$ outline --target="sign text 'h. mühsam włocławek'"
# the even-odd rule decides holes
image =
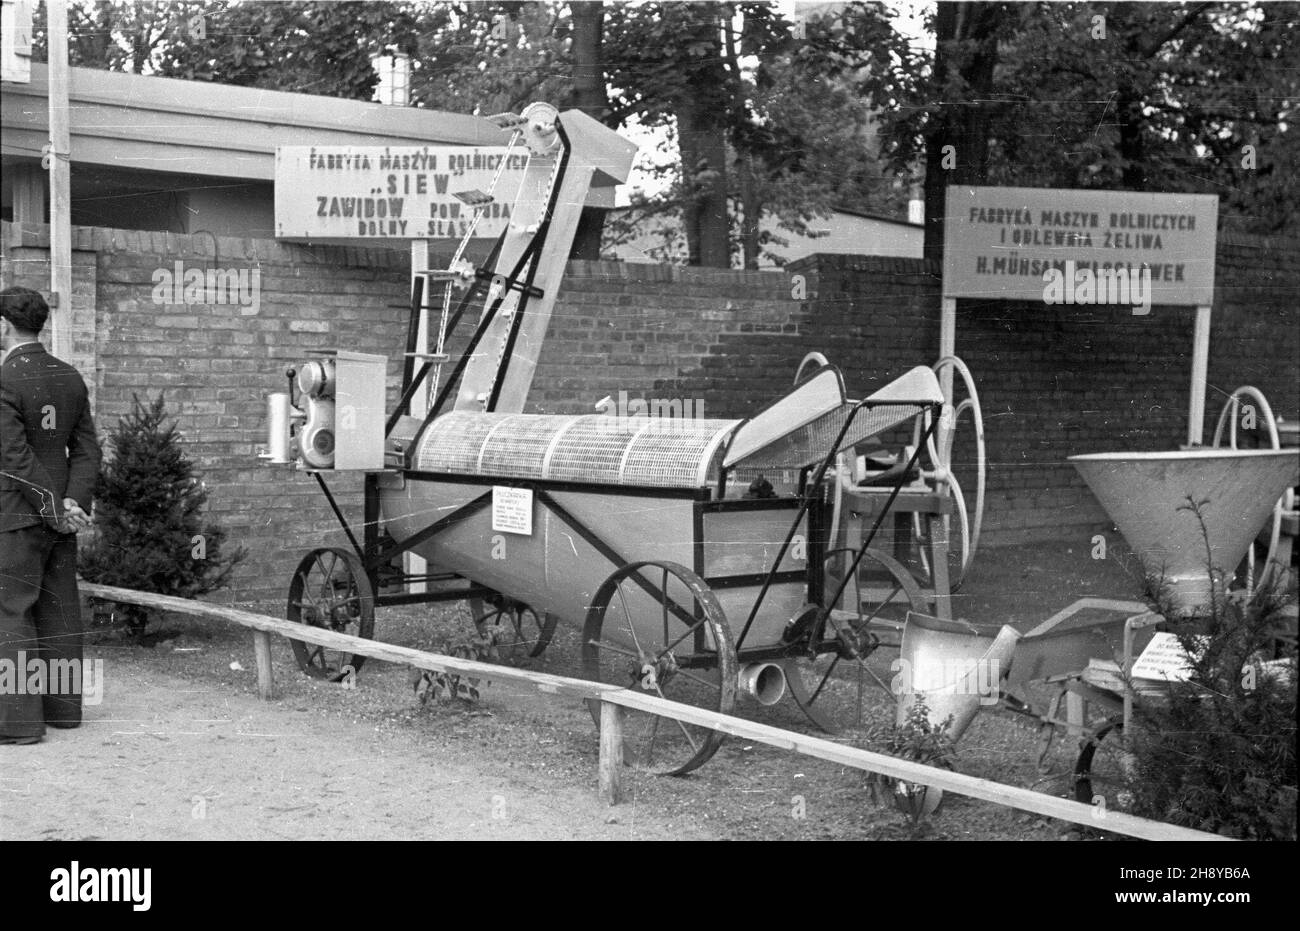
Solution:
[[[946,192],[943,294],[944,298],[986,298],[1042,301],[1048,304],[1126,304],[1143,314],[1153,305],[1207,306],[1212,303],[1218,199],[1216,195],[1170,194],[1136,192],[951,186]]]

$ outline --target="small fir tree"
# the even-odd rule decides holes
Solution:
[[[1189,498],[1182,508],[1191,511],[1199,522],[1211,586],[1207,603],[1197,617],[1169,622],[1189,658],[1187,681],[1170,681],[1156,698],[1138,694],[1134,703],[1134,732],[1126,738],[1132,757],[1122,779],[1132,799],[1131,813],[1245,840],[1297,840],[1297,658],[1293,614],[1297,595],[1294,575],[1284,569],[1252,594],[1227,590],[1231,575],[1215,565],[1201,503]],[[1162,579],[1152,581],[1154,607],[1168,619],[1179,617]]]
[[[185,454],[174,422],[167,425],[162,394],[148,407],[135,395],[133,412],[121,418],[110,441],[114,455],[101,472],[94,510],[91,543],[80,552],[80,572],[87,581],[182,597],[195,597],[226,585],[232,569],[247,555],[242,548],[224,555],[225,531],[211,521],[205,522],[203,512],[209,495]],[[138,630],[147,617],[141,609],[127,609],[128,624]]]

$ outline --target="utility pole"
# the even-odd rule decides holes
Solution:
[[[405,107],[410,105],[410,59],[404,54],[390,53],[372,58],[372,66],[381,78],[375,90],[375,99],[384,105]],[[425,354],[429,352],[429,323],[426,308],[431,304],[431,279],[425,279],[422,283],[416,352]],[[410,283],[412,292],[417,282],[429,268],[429,245],[427,239],[416,238],[410,241],[411,266]],[[421,390],[411,398],[408,414],[423,419],[428,412],[430,379]],[[403,555],[403,568],[406,575],[418,576],[426,574],[428,570],[426,559],[408,550]],[[421,582],[408,583],[407,592],[415,594],[427,592],[427,583]],[[416,370],[420,364],[417,358]]]
[[[48,100],[50,137],[48,153],[50,204],[49,210],[51,297],[51,353],[57,357],[70,362],[72,355],[72,288],[70,190],[70,124],[67,28],[67,0],[48,0]]]

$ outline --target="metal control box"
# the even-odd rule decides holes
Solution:
[[[386,385],[388,359],[384,356],[336,349],[330,354],[335,364],[336,381],[335,392],[335,428],[336,440],[334,470],[380,471],[384,469],[384,440]]]

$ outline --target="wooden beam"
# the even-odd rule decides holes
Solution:
[[[472,676],[487,681],[507,681],[531,686],[544,693],[586,699],[652,714],[855,768],[1118,834],[1153,840],[1228,840],[1220,836],[1108,810],[882,754],[601,683],[439,655],[308,626],[237,609],[81,581],[80,590],[91,597],[197,616],[218,618],[269,633],[279,633],[293,639],[428,670]],[[613,732],[619,725],[612,720],[606,725],[606,712],[602,710],[602,760],[614,758]]]
[[[274,698],[274,686],[271,656],[270,634],[265,631],[258,630],[253,632],[253,642],[255,655],[259,697],[263,700],[270,700]]]
[[[1083,696],[1074,691],[1068,691],[1065,697],[1066,705],[1067,734],[1072,737],[1082,737],[1086,731],[1087,707],[1088,703]]]
[[[610,805],[618,805],[622,800],[622,773],[624,762],[624,722],[627,709],[615,703],[601,701],[600,706],[600,729],[599,740],[598,789],[600,798]]]
[[[957,299],[944,297],[941,304],[940,339],[939,358],[955,355],[955,345],[957,314]],[[939,376],[941,389],[946,403],[952,404],[953,394],[953,371],[951,367],[944,367]]]
[[[882,754],[843,745],[826,739],[784,730],[688,705],[670,702],[629,690],[620,690],[602,695],[602,701],[616,703],[634,710],[668,716],[685,723],[707,727],[720,732],[836,763],[1046,816],[1111,832],[1151,840],[1228,840],[1220,836],[1108,810],[1100,810],[1090,805]]]
[[[1148,613],[1149,607],[1145,604],[1139,602],[1087,597],[1077,600],[1025,633],[1024,637],[1029,638],[1045,634],[1063,621],[1084,610],[1092,609],[1118,612],[1132,615]]]
[[[1187,440],[1188,446],[1200,446],[1203,441],[1205,398],[1206,393],[1211,314],[1211,306],[1197,306],[1195,315]]]
[[[605,692],[619,691],[618,687],[588,680],[565,677],[442,655],[340,633],[234,608],[86,582],[79,582],[80,591],[91,597],[195,616],[219,619],[269,633],[343,652],[349,652],[430,671],[443,672],[500,682],[510,682],[533,687],[544,693],[580,698],[601,698]]]
[[[70,173],[71,160],[67,12],[67,0],[47,0],[49,80],[48,108],[50,133],[49,208],[51,296],[50,335],[50,352],[58,358],[71,364],[73,347],[72,330],[73,321],[72,292]]]
[[[433,306],[432,294],[434,279],[428,276],[424,283],[418,320],[416,352],[427,355],[430,351],[430,320],[426,308]],[[429,269],[429,242],[423,239],[411,240],[410,249],[411,271],[408,293],[412,293],[418,276]],[[422,421],[427,416],[431,399],[432,378],[429,378],[410,400],[409,415]],[[403,553],[403,569],[408,576],[423,577],[428,571],[427,560],[410,550]],[[411,594],[427,593],[427,583],[423,581],[406,583],[407,592]]]

